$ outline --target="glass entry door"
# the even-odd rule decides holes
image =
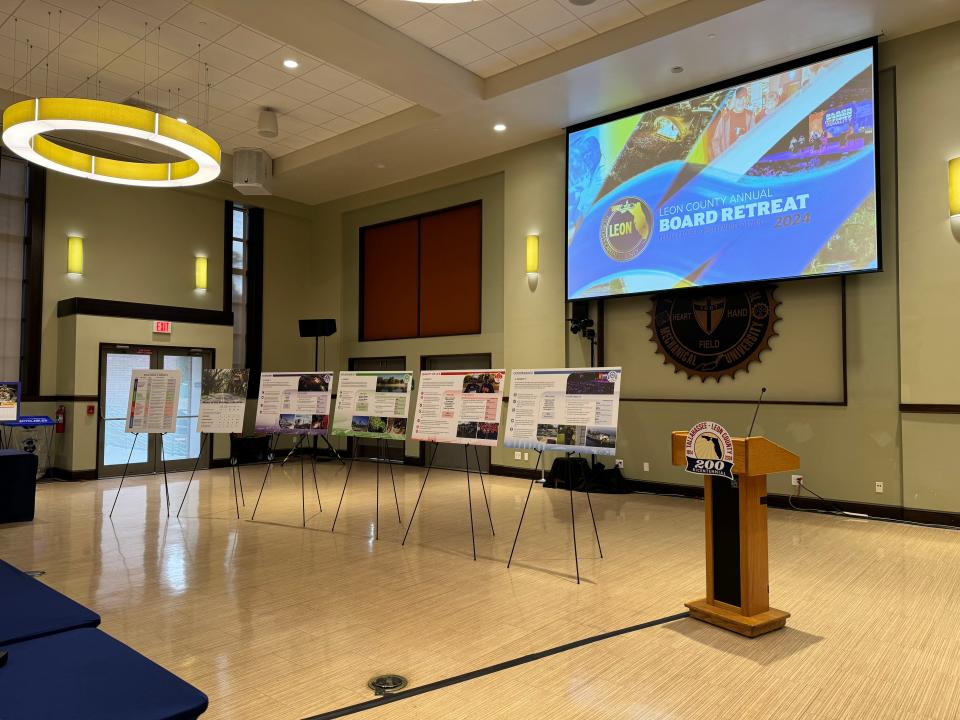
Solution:
[[[213,351],[208,349],[115,345],[102,345],[100,360],[100,405],[101,409],[98,456],[98,476],[105,477],[121,475],[129,457],[128,475],[162,471],[160,435],[136,435],[124,432],[131,374],[134,369],[179,369],[181,373],[180,395],[175,432],[162,437],[162,450],[168,471],[191,470],[200,452],[201,436],[195,430],[200,398],[202,369],[212,367]],[[208,443],[200,466],[209,465],[210,448]]]

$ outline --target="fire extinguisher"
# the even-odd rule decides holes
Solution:
[[[55,415],[55,431],[58,435],[64,433],[65,425],[65,405],[58,405]]]

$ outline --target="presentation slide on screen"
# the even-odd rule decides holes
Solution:
[[[206,433],[242,433],[249,377],[249,369],[203,369],[201,376],[201,395],[197,425],[197,432]]]
[[[331,434],[397,440],[406,439],[410,397],[413,376],[411,371],[389,371],[385,372],[340,372],[335,414]]]
[[[568,135],[567,238],[567,298],[576,299],[699,286],[878,269],[873,48],[866,48],[573,132]]]
[[[0,422],[7,421],[16,421],[19,416],[19,407],[20,387],[18,381],[0,381]]]
[[[620,392],[621,367],[599,368],[515,370],[511,372],[507,426],[504,441],[504,447],[545,451],[580,452],[603,455],[614,455],[616,450],[618,411]]]
[[[254,430],[267,433],[309,435],[325,435],[328,431],[330,413],[333,372],[327,371],[309,372],[286,372],[262,373],[261,376]]]
[[[423,441],[462,444],[496,446],[499,432],[505,370],[501,369],[469,370],[421,371],[413,429],[411,439]]]
[[[177,412],[179,403],[181,376],[180,370],[132,370],[125,433],[172,433],[176,431]]]

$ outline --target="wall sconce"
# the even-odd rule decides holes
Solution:
[[[539,273],[539,235],[531,234],[526,237],[526,271],[528,275],[534,275]]]
[[[73,275],[82,275],[83,271],[83,238],[79,236],[68,236],[68,247],[67,270],[68,274]]]
[[[207,258],[203,256],[195,256],[195,289],[199,291],[205,291],[207,288]]]
[[[949,161],[948,165],[949,171],[949,210],[951,218],[956,218],[960,217],[960,156]]]

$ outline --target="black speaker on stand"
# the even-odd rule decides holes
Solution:
[[[326,338],[336,333],[336,320],[331,318],[324,319],[299,319],[299,336],[305,338],[314,338],[315,344],[314,372],[318,372],[320,365],[320,338],[323,338],[323,363],[325,367],[325,346]],[[329,460],[329,458],[317,458],[317,436],[313,435],[313,454],[315,459]],[[339,458],[339,454],[332,446],[326,436],[322,436],[325,442],[335,457]]]

